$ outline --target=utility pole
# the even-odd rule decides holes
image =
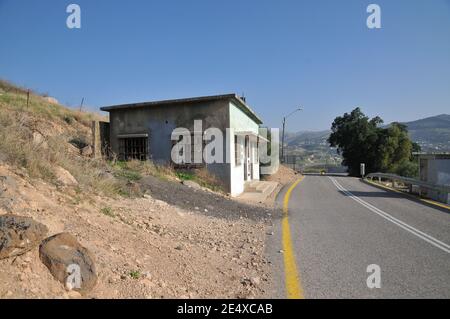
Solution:
[[[83,105],[84,101],[84,97],[83,97],[81,102],[79,111],[81,112],[82,110]]]
[[[282,136],[282,148],[281,157],[283,163],[284,161],[284,145],[285,131],[285,127],[286,117],[283,117],[283,121]]]
[[[302,107],[300,107],[298,108],[286,116],[283,117],[283,121],[282,136],[281,156],[282,162],[284,162],[284,149],[285,133],[285,129],[286,119],[295,113],[299,111],[303,110]]]

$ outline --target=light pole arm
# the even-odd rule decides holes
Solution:
[[[286,116],[283,117],[282,137],[281,154],[281,158],[283,163],[284,161],[284,150],[285,132],[285,127],[286,119],[295,113],[302,110],[302,108],[300,107],[290,113]]]

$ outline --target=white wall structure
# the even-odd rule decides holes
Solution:
[[[231,196],[236,196],[240,194],[244,191],[245,182],[260,179],[259,171],[258,144],[259,124],[246,115],[245,113],[232,102],[231,101],[229,106],[230,134],[230,140],[228,144],[228,152],[230,155],[230,192]],[[238,155],[235,154],[237,150]]]

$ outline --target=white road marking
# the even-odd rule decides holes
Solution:
[[[358,197],[353,194],[347,190],[333,178],[329,177],[335,186],[341,191],[345,193],[349,197],[363,206],[367,208],[371,211],[409,232],[440,249],[446,252],[446,253],[450,253],[450,245],[447,244],[421,231],[398,219],[381,210]]]

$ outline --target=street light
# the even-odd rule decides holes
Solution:
[[[304,109],[301,107],[298,108],[290,113],[286,116],[283,117],[283,121],[282,138],[282,152],[281,156],[283,163],[284,161],[284,149],[285,131],[285,127],[286,119],[295,113]]]

